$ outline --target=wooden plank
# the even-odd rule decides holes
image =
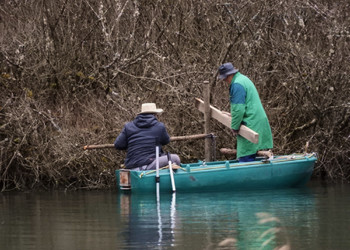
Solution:
[[[218,109],[210,105],[211,113],[211,117],[215,119],[224,125],[229,128],[231,128],[231,116],[224,113]],[[259,134],[251,129],[244,125],[241,125],[239,129],[239,130],[238,134],[245,138],[251,142],[257,144],[259,140]],[[196,99],[196,106],[199,111],[203,113],[204,113],[204,103],[201,99],[197,98]]]

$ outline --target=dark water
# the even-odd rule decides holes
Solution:
[[[307,188],[279,190],[239,192],[161,195],[159,204],[153,195],[149,196],[123,195],[115,191],[103,191],[70,192],[10,193],[0,194],[0,249],[132,249],[235,249],[270,249],[287,244],[293,249],[350,249],[350,185],[323,185],[319,182],[310,182]]]

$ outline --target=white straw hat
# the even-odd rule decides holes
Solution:
[[[162,113],[163,111],[163,109],[158,109],[156,108],[156,104],[154,103],[146,103],[142,104],[141,112],[138,114],[151,113]]]

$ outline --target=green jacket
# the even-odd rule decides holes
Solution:
[[[253,154],[255,154],[258,150],[269,149],[273,148],[273,140],[271,130],[268,119],[263,107],[255,86],[249,78],[239,72],[237,72],[234,76],[230,85],[230,103],[232,120],[231,125],[232,129],[238,130],[242,123],[259,134],[259,140],[258,144],[252,143],[238,134],[237,138],[237,158]]]

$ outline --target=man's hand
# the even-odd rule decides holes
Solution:
[[[231,129],[231,130],[233,134],[233,136],[237,136],[239,131],[240,130]]]

